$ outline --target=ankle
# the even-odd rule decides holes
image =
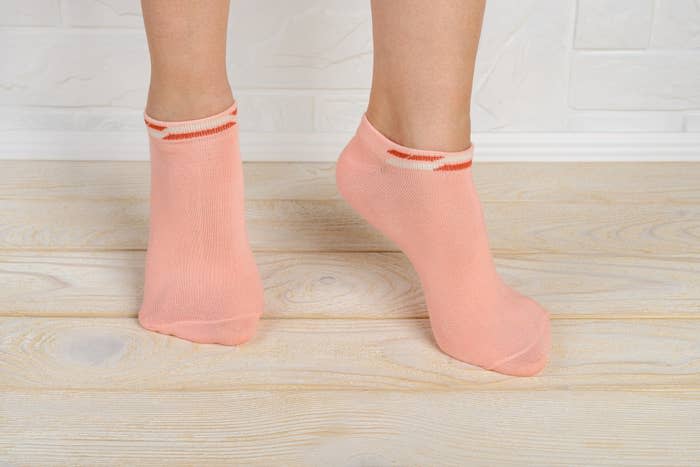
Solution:
[[[471,146],[471,129],[468,105],[455,105],[451,102],[438,103],[427,106],[413,104],[410,99],[399,101],[375,97],[371,99],[366,114],[368,119],[376,129],[389,139],[403,146],[417,149],[450,152],[463,151]]]
[[[165,121],[179,121],[199,119],[214,115],[231,106],[234,101],[231,89],[227,81],[216,86],[188,85],[179,83],[175,85],[170,83],[162,84],[151,82],[146,109],[146,114],[155,119]]]

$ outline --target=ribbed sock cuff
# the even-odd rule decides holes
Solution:
[[[361,141],[372,154],[389,164],[402,168],[439,171],[464,169],[471,166],[473,157],[473,145],[463,151],[452,152],[424,150],[406,147],[395,142],[386,137],[370,123],[365,113],[362,119],[356,134],[357,138]]]
[[[211,116],[193,120],[185,121],[163,121],[155,119],[149,116],[144,112],[144,120],[150,135],[155,138],[169,141],[183,140],[212,135],[226,130],[233,127],[237,124],[237,103],[235,102],[225,110]]]

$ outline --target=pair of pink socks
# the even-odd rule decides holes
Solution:
[[[340,156],[336,171],[338,191],[361,216],[391,239],[408,257],[421,279],[435,340],[443,351],[458,360],[506,374],[524,376],[538,374],[547,363],[550,344],[549,314],[535,302],[505,285],[496,271],[490,252],[480,203],[472,180],[472,149],[451,153],[406,148],[386,138],[363,116],[359,128]],[[162,122],[146,116],[151,152],[151,214],[144,297],[138,320],[145,328],[197,342],[236,345],[251,339],[263,310],[263,289],[247,237],[244,215],[242,170],[238,142],[235,104],[224,112],[204,119],[182,122]]]

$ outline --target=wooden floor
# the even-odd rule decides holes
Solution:
[[[499,269],[509,283],[543,303],[553,315],[553,353],[549,367],[537,378],[515,378],[492,373],[450,359],[438,351],[431,336],[419,284],[403,254],[351,212],[335,191],[332,164],[251,163],[246,166],[248,226],[266,289],[267,312],[255,341],[238,348],[198,345],[140,330],[135,319],[141,296],[148,213],[148,167],[142,162],[0,162],[0,465],[316,465],[320,466],[457,465],[700,465],[700,163],[477,164],[475,172]]]

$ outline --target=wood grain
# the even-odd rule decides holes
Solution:
[[[154,390],[181,391],[306,389],[373,391],[467,391],[567,389],[573,391],[585,389],[609,390],[628,389],[649,391],[700,389],[700,320],[556,320],[553,329],[553,352],[547,369],[537,378],[514,378],[487,371],[455,360],[440,352],[432,339],[428,321],[407,319],[391,320],[264,320],[256,338],[248,344],[235,348],[212,345],[200,345],[145,331],[132,319],[97,319],[1,318],[0,367],[0,390],[105,390],[109,391]]]
[[[439,465],[558,466],[566,465],[627,466],[697,466],[700,456],[699,393],[561,391],[397,392],[349,391],[242,391],[232,388],[224,392],[143,392],[116,393],[107,391],[4,393],[0,401],[0,457],[10,463],[41,465],[160,465],[411,466]]]
[[[694,254],[679,258],[658,259],[639,257],[584,257],[542,254],[497,258],[497,267],[507,282],[525,294],[533,296],[549,309],[554,318],[614,318],[627,317],[691,318],[700,316],[700,258]],[[400,253],[338,252],[256,253],[256,258],[265,286],[266,318],[421,318],[427,316],[420,284],[407,259]],[[6,251],[0,254],[0,316],[61,316],[132,317],[136,315],[142,295],[144,251],[71,252],[49,251]]]
[[[578,255],[679,256],[695,251],[700,243],[700,204],[679,206],[596,204],[575,205],[551,203],[504,202],[484,204],[484,208],[492,249],[496,255],[547,253],[564,253]],[[147,248],[148,208],[145,200],[95,200],[85,199],[57,200],[0,200],[0,249],[136,250]],[[252,200],[247,202],[248,228],[252,246],[257,251],[396,251],[396,247],[351,210],[344,201]]]
[[[483,201],[524,201],[549,203],[555,200],[560,203],[589,204],[700,204],[700,194],[694,187],[700,177],[700,167],[695,163],[672,162],[598,163],[489,163],[474,164],[475,183]],[[6,161],[0,161],[0,199],[148,199],[149,167],[148,162],[70,161]],[[334,163],[247,162],[244,166],[247,199],[278,199],[319,200],[340,199],[335,186]]]
[[[679,256],[696,250],[700,240],[700,198],[694,183],[700,176],[700,168],[692,164],[485,164],[478,178],[492,247],[496,255],[545,253],[589,255]],[[0,249],[63,249],[76,250],[145,249],[148,229],[147,166],[142,162],[120,162],[0,161],[4,176],[0,182]],[[255,163],[247,165],[247,215],[252,246],[259,251],[396,251],[395,246],[356,215],[344,201],[338,199],[334,186],[332,164]]]

